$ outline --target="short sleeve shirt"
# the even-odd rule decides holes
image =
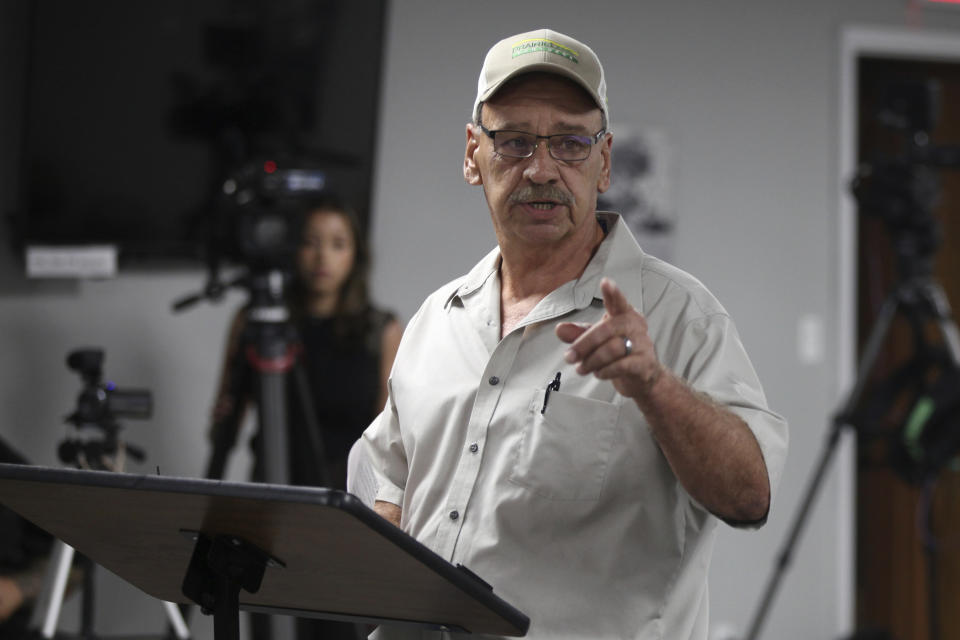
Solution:
[[[406,328],[392,372],[386,409],[365,432],[363,445],[378,478],[378,499],[402,506],[402,529],[452,563],[462,563],[492,585],[496,593],[531,617],[529,638],[705,639],[707,635],[707,571],[718,520],[691,498],[672,472],[636,403],[618,394],[610,382],[579,374],[563,358],[567,347],[553,332],[558,321],[594,323],[604,315],[600,278],[611,277],[645,318],[659,359],[673,373],[743,418],[757,439],[766,462],[772,495],[782,471],[787,441],[786,421],[768,409],[760,384],[727,312],[696,278],[643,252],[617,214],[599,213],[598,219],[608,233],[582,275],[548,294],[513,331],[500,339],[499,251],[495,249],[463,277],[439,289],[428,298]],[[421,633],[384,626],[377,638],[421,637]],[[547,387],[560,373],[560,385],[543,405]]]

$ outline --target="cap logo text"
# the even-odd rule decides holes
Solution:
[[[546,52],[561,56],[577,64],[579,63],[579,53],[554,41],[542,38],[520,40],[512,45],[512,59],[525,54],[540,52]]]

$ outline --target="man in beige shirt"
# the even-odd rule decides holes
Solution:
[[[602,66],[589,47],[563,34],[539,29],[500,41],[486,54],[472,120],[466,127],[465,180],[484,189],[499,245],[467,274],[431,294],[407,327],[393,369],[387,406],[360,442],[377,478],[376,510],[449,561],[464,564],[490,583],[499,595],[531,617],[529,638],[707,638],[707,573],[717,522],[749,527],[764,523],[786,454],[786,422],[767,409],[762,389],[727,313],[697,279],[643,252],[617,214],[596,212],[597,195],[609,187],[612,142]],[[383,626],[376,637],[432,637],[430,633]]]

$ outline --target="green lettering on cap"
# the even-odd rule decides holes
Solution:
[[[579,64],[579,53],[556,42],[546,39],[539,38],[517,41],[512,47],[512,57],[515,58],[525,54],[539,52],[545,52],[555,54],[567,59],[575,63]]]

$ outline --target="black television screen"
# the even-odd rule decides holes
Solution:
[[[26,55],[19,201],[12,219],[13,241],[18,248],[42,244],[115,244],[122,263],[161,264],[200,257],[205,251],[213,208],[225,179],[242,167],[273,161],[285,168],[308,166],[325,174],[325,188],[353,205],[366,223],[369,208],[380,79],[385,0],[160,1],[94,0],[31,0]]]

